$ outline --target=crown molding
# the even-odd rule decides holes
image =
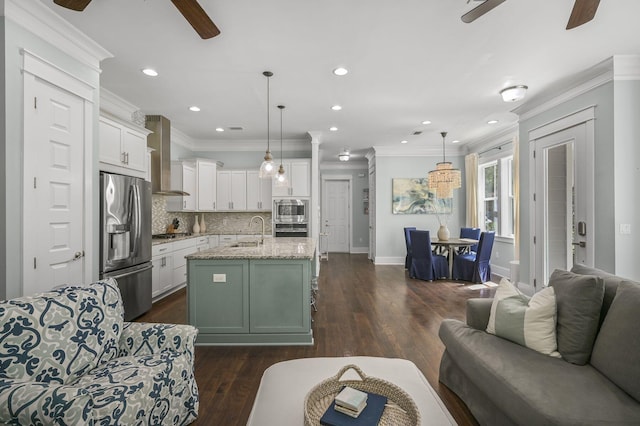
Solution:
[[[134,105],[110,91],[101,87],[100,90],[100,108],[101,112],[105,112],[110,115],[128,121],[132,122],[132,116],[140,108]]]
[[[190,138],[180,131],[182,137],[177,142],[194,151],[211,152],[223,152],[264,151],[266,147],[265,140],[218,140],[214,141],[208,140],[198,140]],[[283,152],[307,151],[311,149],[311,142],[307,140],[287,140],[283,142]],[[272,150],[272,155],[279,152],[279,145],[277,150]]]
[[[2,15],[37,36],[99,73],[101,72],[100,63],[104,59],[113,57],[113,54],[87,36],[51,9],[39,1],[11,0],[3,0]]]
[[[333,170],[368,170],[368,162],[363,160],[357,161],[351,161],[351,160],[347,162],[331,161],[320,162],[320,171]]]
[[[580,82],[580,76],[576,85],[557,95],[544,98],[539,102],[534,104],[530,103],[526,103],[511,111],[519,116],[519,121],[525,121],[568,101],[595,89],[613,80],[614,78],[614,56],[599,63],[585,71]],[[623,55],[618,56],[621,65],[624,62]],[[627,73],[631,72],[627,69]]]
[[[387,146],[374,146],[371,148],[375,151],[373,155],[377,157],[396,157],[419,156],[442,156],[442,147],[409,147]],[[458,156],[464,154],[464,145],[459,145],[454,147],[450,146],[445,146],[445,155]]]
[[[517,122],[507,128],[469,143],[465,144],[466,154],[473,153],[477,153],[512,141],[514,137],[518,136],[519,126]]]
[[[640,55],[615,55],[613,58],[613,79],[617,81],[620,80],[640,80]]]

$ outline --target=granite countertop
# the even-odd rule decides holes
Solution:
[[[193,234],[183,235],[179,235],[172,238],[154,238],[152,235],[152,246],[155,245],[167,243],[189,239],[195,238],[204,237],[215,235],[240,235],[248,237],[253,237],[251,236],[260,235],[253,232],[244,234],[239,232],[230,234],[223,234],[211,232],[206,232],[204,233]]]
[[[275,238],[265,238],[264,244],[257,246],[243,246],[243,243],[248,243],[252,241],[258,241],[254,238],[241,239],[237,242],[198,252],[185,256],[188,260],[198,260],[241,259],[313,259],[316,248],[316,243],[313,238],[297,237],[285,238],[287,237],[279,237]]]

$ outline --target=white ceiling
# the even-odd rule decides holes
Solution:
[[[323,161],[334,160],[343,147],[349,147],[358,159],[372,146],[397,147],[398,152],[441,146],[440,131],[448,131],[447,143],[457,139],[463,144],[483,139],[514,125],[518,117],[510,111],[526,102],[537,102],[573,76],[615,54],[640,54],[640,0],[603,0],[593,21],[573,30],[565,30],[574,0],[509,0],[469,25],[462,22],[459,17],[478,3],[461,0],[198,0],[222,32],[218,37],[202,41],[169,0],[94,0],[82,13],[65,10],[49,0],[40,0],[112,53],[114,57],[103,62],[102,86],[148,113],[168,116],[173,126],[206,146],[228,149],[253,141],[263,147],[266,142],[266,79],[261,72],[271,70],[271,150],[279,152],[279,112],[275,105],[284,104],[284,140],[308,140],[307,131],[321,132]],[[512,84],[525,84],[530,87],[525,101],[504,104],[497,92]],[[161,74],[155,78],[145,77],[139,70],[151,66]],[[340,78],[331,73],[338,66],[349,68],[349,74]],[[216,132],[215,127],[243,126],[243,131]],[[202,108],[198,114],[187,110],[192,104]],[[344,108],[336,113],[329,108],[336,103]],[[487,125],[488,119],[500,119],[497,125]],[[421,125],[422,120],[432,120],[432,125]],[[416,130],[424,131],[419,137],[411,135]],[[329,132],[331,126],[338,126],[338,132]]]

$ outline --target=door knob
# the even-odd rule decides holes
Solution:
[[[586,242],[582,241],[578,242],[573,242],[572,245],[578,246],[582,248],[585,248],[586,246]]]

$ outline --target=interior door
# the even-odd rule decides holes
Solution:
[[[84,275],[84,219],[83,180],[84,156],[84,100],[79,97],[39,79],[25,79],[24,210],[23,294],[28,295],[49,290],[59,285],[70,283],[82,284]]]
[[[591,208],[593,197],[593,185],[589,175],[590,154],[587,145],[587,125],[583,123],[543,137],[534,141],[535,197],[534,267],[532,268],[537,291],[547,285],[550,274],[556,269],[569,270],[576,262],[593,267],[594,240]]]
[[[376,191],[375,168],[370,168],[369,173],[369,255],[369,259],[375,262],[376,250],[376,230],[375,226],[376,214]]]
[[[325,180],[324,188],[323,215],[323,232],[328,233],[328,248],[329,252],[350,252],[350,216],[351,216],[349,199],[350,189],[350,184],[349,180]]]

